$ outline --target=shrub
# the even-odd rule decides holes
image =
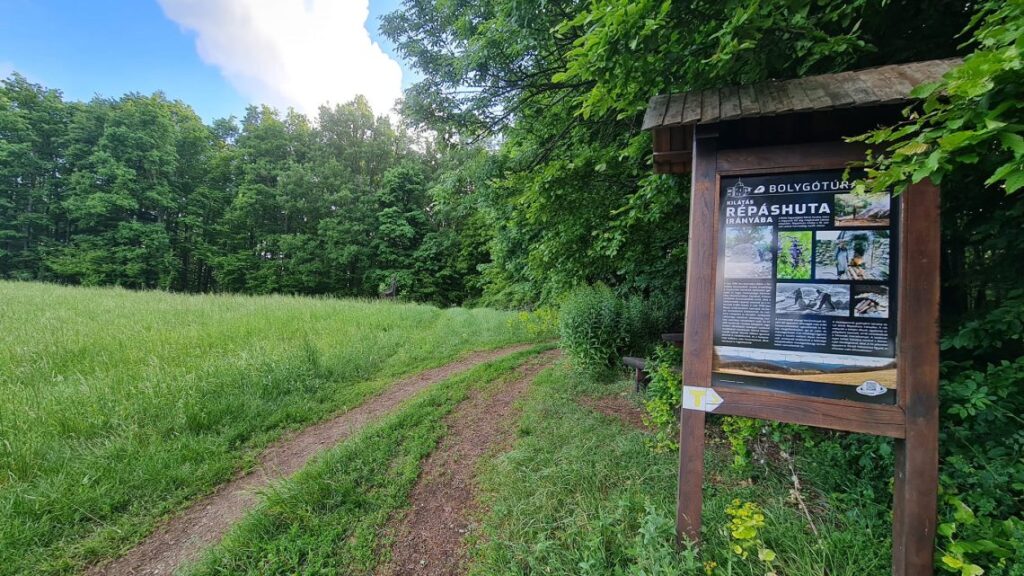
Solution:
[[[621,298],[604,284],[579,288],[572,292],[562,304],[559,316],[559,329],[563,348],[578,369],[591,373],[602,372],[615,365],[623,354],[644,355],[652,352],[660,334],[678,322],[681,315],[681,301],[678,297],[658,296],[647,298],[635,295]]]
[[[552,338],[557,335],[559,322],[558,312],[554,309],[549,307],[544,307],[531,311],[521,311],[513,318],[509,320],[509,326],[515,329],[520,329],[524,331],[531,337],[536,339],[545,338]]]
[[[593,373],[601,372],[612,366],[625,339],[626,332],[622,321],[624,305],[611,289],[603,285],[579,288],[571,293],[562,304],[559,317],[559,331],[563,349],[570,358],[575,368],[584,372]]]
[[[655,430],[651,445],[655,452],[678,450],[678,418],[681,401],[681,376],[677,369],[680,364],[680,350],[670,346],[659,346],[647,362],[650,379],[644,404],[647,414],[644,419],[646,424]]]

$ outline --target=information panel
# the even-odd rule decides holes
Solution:
[[[718,269],[715,296],[714,352],[712,385],[725,384],[801,395],[888,404],[896,404],[896,326],[898,262],[898,205],[889,194],[852,194],[852,183],[844,179],[842,170],[721,178]]]

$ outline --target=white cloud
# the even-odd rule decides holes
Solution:
[[[166,15],[183,27],[196,33],[196,49],[203,61],[218,68],[242,95],[257,103],[265,103],[282,108],[290,106],[313,116],[320,105],[344,103],[362,93],[378,115],[388,113],[401,93],[402,73],[400,65],[383,52],[380,46],[372,41],[365,25],[368,15],[368,0],[158,0]]]

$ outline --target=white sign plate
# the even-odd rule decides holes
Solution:
[[[682,392],[682,406],[684,409],[708,412],[712,412],[723,403],[723,399],[714,389],[707,387],[684,386]]]

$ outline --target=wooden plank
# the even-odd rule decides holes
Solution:
[[[855,98],[846,90],[846,83],[852,75],[851,71],[842,73],[827,75],[815,78],[817,84],[822,88],[831,102],[832,107],[844,107],[849,106],[855,103]]]
[[[810,100],[805,93],[802,84],[797,80],[791,80],[783,83],[783,85],[786,90],[793,105],[793,110],[797,112],[813,109]]]
[[[840,142],[823,143],[722,150],[717,155],[718,173],[739,174],[768,171],[791,171],[799,169],[811,170],[816,169],[844,168],[851,159],[863,159],[866,148],[863,144]]]
[[[879,73],[887,80],[887,84],[894,93],[898,93],[900,99],[904,100],[908,99],[911,92],[915,85],[899,74],[898,70],[901,66],[888,66],[880,69]]]
[[[872,88],[863,81],[859,75],[851,73],[844,83],[844,87],[854,100],[851,106],[859,106],[873,104],[879,100]]]
[[[738,88],[738,90],[742,113],[744,117],[756,116],[760,114],[761,111],[754,87],[749,85]]]
[[[768,91],[769,97],[773,100],[774,104],[773,110],[770,111],[771,114],[778,114],[793,111],[793,103],[791,100],[790,95],[787,89],[783,87],[781,82],[771,82],[765,85],[765,89]]]
[[[870,88],[876,97],[869,104],[875,104],[900,101],[905,96],[897,87],[893,86],[883,70],[877,68],[862,71],[858,73],[857,78]]]
[[[690,160],[691,155],[691,151],[687,150],[676,151],[658,152],[654,153],[654,158],[656,162],[669,162],[673,163],[678,162],[686,162]]]
[[[715,386],[715,391],[721,395],[724,401],[714,413],[719,414],[742,416],[854,432],[901,438],[905,435],[905,418],[903,409],[898,406],[886,405],[875,405],[858,402],[808,397],[761,391],[720,384]]]
[[[719,91],[720,107],[720,120],[726,120],[736,118],[741,115],[741,107],[737,88],[733,87],[724,88]]]
[[[934,66],[928,66],[932,63],[914,62],[899,67],[898,73],[910,83],[914,86],[931,82],[936,81]]]
[[[663,123],[666,126],[679,125],[682,121],[683,111],[685,102],[689,97],[688,93],[673,94],[669,102]]]
[[[682,114],[682,124],[693,124],[701,121],[702,100],[702,95],[700,91],[692,91],[687,94],[686,102]]]
[[[716,276],[716,240],[718,187],[716,171],[717,131],[714,126],[698,125],[694,134],[694,147],[687,276],[684,360],[684,385],[709,387],[711,375],[714,302],[714,284]],[[681,410],[679,437],[680,455],[676,526],[678,539],[699,542],[703,499],[705,412]]]
[[[935,82],[941,79],[944,74],[954,67],[962,63],[962,59],[958,58],[923,62],[916,62],[910,63],[897,67],[897,72],[908,80],[911,84],[915,86],[926,83]]]
[[[832,107],[831,99],[827,95],[817,79],[821,77],[808,77],[797,80],[810,102],[812,108],[816,110],[824,110]]]
[[[757,86],[757,94],[761,110],[763,116],[770,116],[778,113],[781,103],[778,99],[776,94],[771,88],[769,83],[764,83]]]
[[[701,98],[702,104],[701,115],[703,123],[708,123],[715,122],[720,118],[719,91],[716,89],[707,89],[702,92]]]
[[[896,442],[896,473],[894,491],[893,574],[897,576],[916,576],[932,574],[937,507],[938,472],[938,407],[939,351],[938,347],[940,236],[939,190],[928,180],[922,180],[902,195],[900,251],[897,375],[899,404],[905,408],[907,422],[905,440]]]
[[[665,114],[669,99],[669,95],[658,95],[651,99],[650,101],[643,120],[641,130],[648,130],[657,126],[661,125]]]

